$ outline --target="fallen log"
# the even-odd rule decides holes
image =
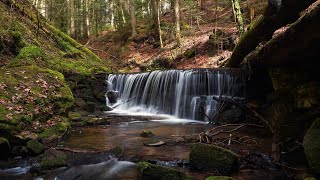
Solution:
[[[303,60],[303,64],[314,62],[318,63],[318,59],[314,58],[307,58],[314,56],[319,57],[320,37],[320,4],[316,5],[316,6],[288,28],[284,33],[277,36],[261,47],[251,53],[245,58],[244,63],[253,65],[262,63],[268,67],[277,67],[290,64],[295,64],[295,61],[299,61]]]
[[[234,49],[230,59],[225,66],[229,67],[238,67],[241,63],[246,55],[253,51],[261,42],[267,41],[271,39],[274,32],[281,27],[294,22],[299,18],[299,13],[305,9],[317,0],[282,0],[282,3],[280,7],[278,7],[269,2],[267,7],[263,15],[259,17],[256,21],[252,23],[251,28],[245,33],[244,33],[239,42]]]

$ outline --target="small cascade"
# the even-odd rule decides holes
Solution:
[[[235,99],[244,99],[246,95],[245,90],[246,73],[239,69],[193,69],[191,70],[178,70],[156,71],[144,73],[132,74],[113,74],[109,75],[107,81],[108,87],[108,91],[106,95],[106,101],[108,106],[113,107],[117,110],[123,110],[131,112],[146,112],[151,113],[172,115],[178,118],[198,120],[207,120],[213,117],[216,111],[217,101],[216,99],[220,97],[229,97]]]

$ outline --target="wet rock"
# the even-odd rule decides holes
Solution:
[[[27,148],[32,152],[36,154],[39,154],[45,150],[45,146],[37,141],[38,140],[31,140],[27,142]]]
[[[320,118],[317,118],[310,127],[305,135],[303,142],[304,149],[306,157],[308,161],[309,165],[315,173],[320,174],[320,138],[319,140],[320,134]]]
[[[207,177],[206,180],[236,180],[234,178],[225,176],[209,176],[211,177]]]
[[[192,145],[191,150],[189,157],[189,164],[191,168],[203,170],[213,171],[218,170],[220,173],[225,174],[229,174],[231,173],[234,166],[235,166],[236,162],[239,157],[240,156],[231,151],[221,147],[215,145],[211,145],[207,144],[198,143]]]
[[[146,162],[140,162],[139,164],[138,162],[138,167],[140,174],[140,179],[143,180],[151,180],[149,179],[156,180],[185,180],[192,179],[189,177],[185,174],[184,173],[172,168],[163,167],[158,165],[154,165],[150,163]]]
[[[108,98],[110,104],[111,103],[116,103],[119,97],[119,92],[117,91],[113,91],[111,90],[106,93],[106,97]]]
[[[67,154],[65,152],[56,150],[51,148],[45,151],[43,157],[42,157],[40,165],[41,169],[51,169],[59,167],[62,167],[67,165]]]
[[[9,142],[6,138],[0,137],[0,160],[4,160],[8,158],[10,150],[10,146]]]
[[[146,146],[154,146],[152,147],[160,146],[165,144],[165,142],[163,141],[153,139],[151,140],[145,141],[142,143]]]
[[[26,156],[29,152],[27,147],[23,146],[14,146],[12,149],[12,154],[16,156]]]
[[[123,154],[124,153],[122,148],[119,146],[118,146],[114,148],[109,151],[109,154],[110,152],[113,156],[114,155],[118,157],[121,157]]]
[[[153,136],[153,134],[150,130],[146,129],[144,129],[140,134],[141,137],[149,137]]]

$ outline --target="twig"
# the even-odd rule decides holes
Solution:
[[[68,148],[61,147],[58,147],[54,148],[54,149],[62,151],[66,151],[74,153],[93,153],[106,152],[106,150],[79,150]]]

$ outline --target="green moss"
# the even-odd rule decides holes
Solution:
[[[211,176],[209,177],[208,177],[204,180],[236,180],[234,178],[225,176]]]
[[[48,149],[50,150],[45,151],[44,155],[41,161],[40,166],[43,169],[51,169],[60,167],[68,165],[67,164],[67,160],[68,158],[66,154],[60,151],[57,151],[53,149]]]
[[[123,154],[123,149],[119,146],[118,146],[114,148],[109,151],[109,153],[110,153],[118,157],[122,156]]]
[[[56,124],[55,125],[45,129],[44,131],[39,134],[39,137],[42,138],[49,138],[51,140],[57,139],[61,137],[67,130],[70,126],[70,122],[65,120],[64,122],[60,122]]]
[[[8,147],[10,147],[10,143],[9,142],[6,138],[0,137],[0,144],[7,144]]]
[[[307,177],[309,178],[304,178],[304,180],[318,180],[316,178],[312,177]]]
[[[227,174],[231,173],[233,167],[239,157],[240,156],[231,151],[218,146],[206,144],[198,143],[192,145],[191,150],[189,157],[189,163],[191,168],[197,169],[213,171],[218,170],[220,173]]]
[[[150,137],[154,134],[149,130],[147,129],[143,129],[143,130],[140,134],[140,136],[145,137]]]
[[[33,153],[38,154],[39,154],[44,151],[45,147],[44,145],[40,143],[36,140],[31,140],[27,142],[27,148],[31,150]]]
[[[7,111],[5,106],[0,104],[0,121],[5,119],[6,117]]]
[[[31,45],[29,46],[27,46],[21,49],[18,55],[15,59],[10,62],[9,67],[24,66],[37,65],[42,67],[46,66],[47,62],[46,61],[47,57],[44,51],[44,50],[37,46]]]
[[[71,120],[75,120],[79,119],[82,115],[78,112],[69,112],[68,114],[68,118]]]
[[[184,173],[172,168],[163,167],[158,165],[154,165],[150,163],[146,162],[139,162],[138,165],[138,169],[140,173],[140,176],[142,180],[154,179],[165,180],[190,180],[191,178],[184,174]]]

